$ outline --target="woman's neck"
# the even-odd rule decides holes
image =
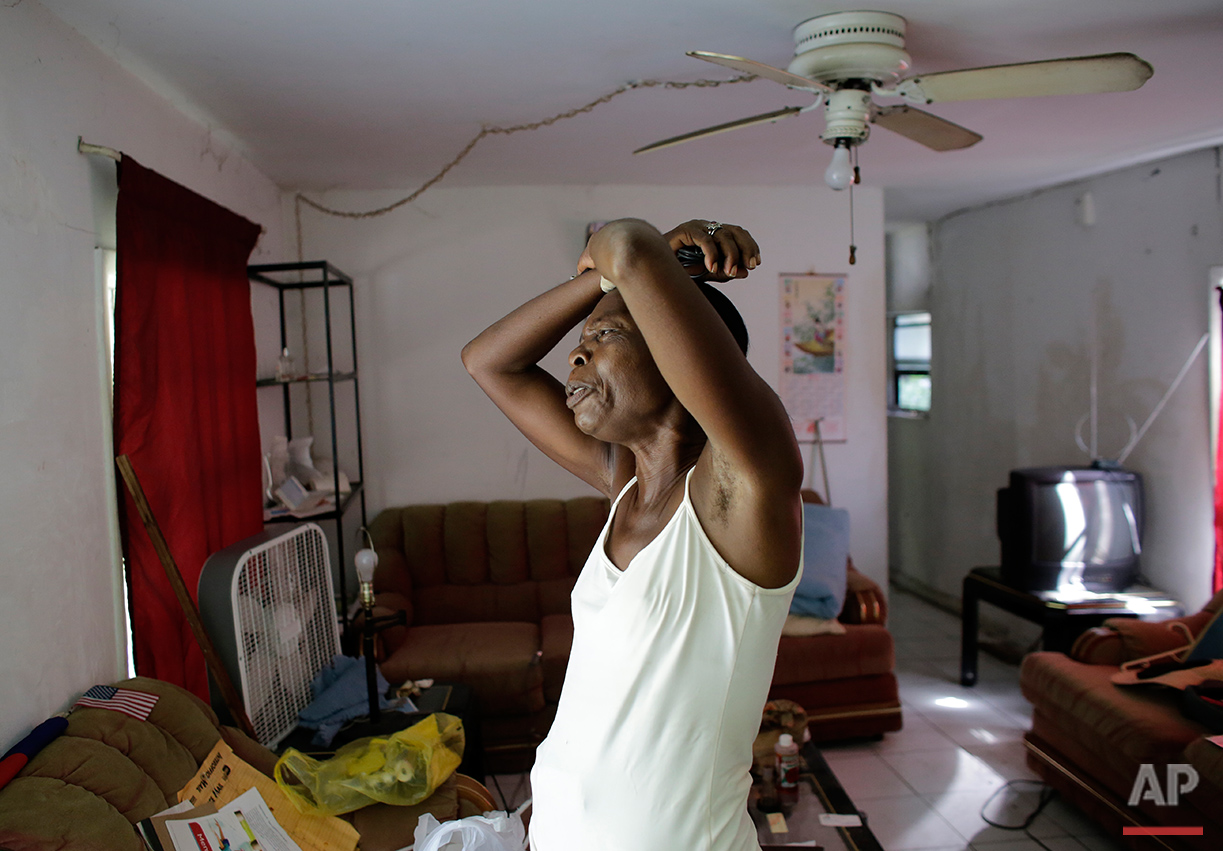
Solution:
[[[698,437],[692,434],[681,440],[658,441],[645,446],[634,448],[635,472],[637,479],[637,501],[645,507],[667,502],[677,485],[682,483],[687,473],[696,463],[707,441],[701,432]]]

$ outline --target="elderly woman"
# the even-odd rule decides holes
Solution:
[[[613,500],[610,516],[572,591],[574,639],[557,715],[532,769],[531,847],[537,851],[741,851],[759,848],[747,808],[752,748],[771,678],[779,636],[795,585],[801,558],[801,459],[783,403],[747,362],[741,318],[721,293],[691,277],[725,281],[744,277],[761,262],[758,244],[742,227],[695,220],[664,234],[641,220],[611,222],[589,239],[575,278],[536,297],[487,329],[463,349],[464,365],[493,401],[544,454]],[[561,384],[537,366],[540,359],[581,323],[567,383]],[[684,247],[700,249],[705,267],[685,271],[675,252]],[[739,345],[727,323],[737,324],[743,339]]]

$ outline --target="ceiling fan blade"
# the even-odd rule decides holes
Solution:
[[[702,51],[688,51],[687,55],[729,68],[733,70],[766,78],[795,89],[825,93],[833,90],[820,83],[784,70],[745,58]]]
[[[1082,94],[1133,90],[1143,85],[1153,72],[1151,64],[1130,53],[1108,54],[959,70],[917,76],[900,82],[896,87],[897,92],[911,101],[929,103],[977,99],[1011,98],[1065,94]]]
[[[691,132],[659,141],[635,150],[634,154],[655,150],[728,131],[758,124],[774,122],[782,118],[797,114],[804,110],[800,107],[787,107],[775,111],[737,120]]]
[[[982,139],[981,135],[930,113],[905,105],[876,108],[871,118],[871,122],[936,151],[946,151],[970,147]]]

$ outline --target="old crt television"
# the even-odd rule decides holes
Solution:
[[[1094,592],[1119,591],[1135,583],[1138,575],[1143,525],[1143,492],[1141,475],[1131,471],[1096,464],[1090,467],[1046,467],[1019,469],[1010,472],[1009,486],[997,492],[997,531],[1001,544],[1002,579],[1011,586],[1031,591],[1065,590],[1079,586]]]

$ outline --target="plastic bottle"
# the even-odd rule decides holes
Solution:
[[[794,740],[791,734],[782,733],[775,746],[776,764],[776,783],[779,800],[784,804],[793,804],[797,802],[800,765],[799,746]]]
[[[290,354],[288,347],[283,349],[278,361],[276,375],[276,380],[282,382],[287,382],[293,379],[295,370],[293,358]]]

